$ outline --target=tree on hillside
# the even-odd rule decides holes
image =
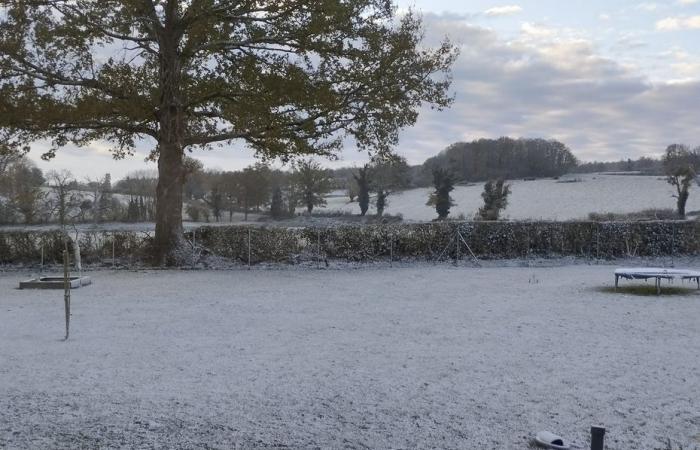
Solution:
[[[481,220],[494,221],[499,220],[500,212],[506,208],[508,203],[508,196],[511,194],[510,185],[506,184],[503,179],[496,180],[498,181],[491,180],[487,182],[481,195],[484,201],[484,205],[478,210],[477,217]]]
[[[353,174],[353,176],[357,185],[358,192],[357,195],[358,199],[358,203],[360,207],[361,213],[361,217],[365,215],[369,207],[370,193],[370,183],[368,175],[369,169],[368,165],[363,166],[365,167],[359,169],[357,174]]]
[[[449,214],[450,207],[454,206],[454,202],[450,194],[454,188],[454,182],[451,175],[447,170],[438,168],[433,171],[433,183],[435,190],[431,194],[427,203],[428,206],[434,206],[438,215],[438,220],[445,220]]]
[[[150,159],[157,160],[159,175],[154,246],[156,264],[178,263],[178,249],[184,246],[182,219],[185,150],[243,141],[259,155],[288,161],[298,155],[332,155],[342,147],[344,136],[351,136],[360,149],[383,153],[396,143],[399,130],[415,123],[420,105],[427,103],[439,109],[450,105],[448,72],[457,52],[448,41],[431,50],[422,44],[422,20],[412,11],[398,16],[391,0],[260,0],[256,1],[196,0],[28,0],[7,2],[0,18],[0,78],[3,82],[0,98],[0,140],[17,149],[29,142],[47,139],[54,145],[43,157],[51,159],[59,148],[68,144],[83,146],[100,139],[109,142],[116,157],[131,155],[136,141],[146,139],[154,143]]]
[[[534,139],[515,139],[503,137],[496,140],[492,139],[480,139],[469,143],[459,142],[451,145],[436,156],[424,161],[423,170],[428,175],[432,175],[432,171],[436,168],[441,168],[450,170],[457,181],[482,181],[501,178],[511,179],[533,177],[554,177],[563,175],[576,167],[578,162],[570,149],[562,143],[554,140]]]
[[[689,191],[700,167],[700,150],[691,151],[686,145],[673,144],[668,147],[663,158],[663,162],[664,170],[667,176],[667,182],[676,188],[677,212],[680,217],[684,218],[686,211],[686,204],[689,197]]]
[[[302,204],[306,207],[308,212],[311,213],[314,207],[325,205],[326,201],[324,197],[331,189],[331,178],[329,172],[321,167],[320,164],[312,160],[302,160],[295,164],[295,168],[292,174],[291,180]]]

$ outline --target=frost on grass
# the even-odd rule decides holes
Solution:
[[[274,270],[114,272],[93,272],[94,286],[73,292],[71,340],[62,343],[62,301],[57,293],[14,290],[21,273],[0,274],[0,448],[136,447],[141,448],[526,448],[535,431],[550,429],[585,449],[590,425],[605,425],[607,449],[663,448],[670,436],[676,447],[693,448],[700,437],[698,362],[700,294],[692,290],[681,296],[646,297],[601,291],[614,283],[610,266],[518,267],[472,268],[424,265],[389,269],[376,266],[354,270]]]

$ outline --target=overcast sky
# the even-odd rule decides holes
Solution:
[[[443,112],[424,111],[415,126],[402,132],[397,151],[415,165],[454,142],[503,136],[554,138],[566,143],[581,160],[610,160],[660,154],[669,143],[700,144],[700,0],[673,0],[654,2],[626,0],[524,0],[510,3],[485,0],[398,0],[399,13],[409,8],[420,11],[424,17],[427,44],[436,43],[446,35],[461,47],[461,55],[454,68],[454,91],[456,99],[452,108]],[[113,161],[104,144],[96,143],[86,149],[63,149],[52,163],[36,162],[44,169],[69,169],[79,177],[110,172],[115,179],[133,170],[155,169],[155,164],[143,162],[142,152],[127,160]],[[194,153],[207,167],[219,169],[239,169],[255,161],[253,155],[241,146]],[[358,153],[349,144],[342,155],[342,160],[331,165],[362,165],[367,155]],[[32,158],[37,160],[42,146],[38,144]]]

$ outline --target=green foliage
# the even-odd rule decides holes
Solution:
[[[578,161],[569,148],[561,142],[541,139],[515,139],[503,137],[497,140],[489,139],[482,139],[467,143],[461,142],[451,145],[438,155],[427,160],[423,166],[426,175],[436,168],[442,168],[450,170],[459,181],[484,181],[490,179],[504,178],[509,179],[532,177],[551,177],[560,176],[568,172],[577,166]]]
[[[111,142],[116,157],[129,155],[137,138],[149,137],[161,144],[166,128],[164,107],[171,105],[182,132],[181,147],[206,147],[218,142],[242,140],[261,155],[286,159],[301,154],[331,154],[342,146],[340,131],[352,136],[361,148],[385,151],[397,141],[398,130],[415,122],[418,109],[425,101],[440,109],[449,105],[449,77],[433,76],[447,73],[456,56],[455,48],[447,42],[432,50],[421,45],[422,23],[412,12],[397,18],[392,4],[383,0],[263,1],[257,2],[189,1],[135,2],[124,0],[107,2],[58,0],[11,2],[0,20],[0,76],[5,80],[0,103],[0,125],[8,145],[19,148],[34,140],[48,138],[55,143],[47,158],[68,142],[83,146],[99,138]],[[104,48],[120,48],[103,59]],[[154,157],[163,149],[156,147]]]
[[[483,193],[481,195],[484,201],[484,206],[479,209],[477,215],[480,220],[499,220],[500,212],[506,208],[508,204],[508,197],[511,193],[510,189],[510,185],[505,184],[503,179],[495,181],[491,180],[485,184]]]
[[[324,197],[332,188],[330,173],[321,167],[320,164],[312,160],[302,160],[295,164],[295,168],[291,177],[291,181],[301,201],[307,209],[310,214],[315,206],[321,206],[327,204]]]
[[[700,150],[691,151],[688,147],[683,145],[673,144],[667,148],[663,160],[664,170],[667,176],[667,182],[676,188],[677,212],[680,217],[685,217],[685,210],[690,188],[700,168]]]
[[[19,158],[7,166],[4,174],[0,179],[0,197],[4,197],[4,220],[13,221],[21,216],[23,223],[35,223],[39,217],[41,202],[45,196],[41,188],[46,181],[40,169],[35,166],[27,158]]]
[[[159,1],[29,0],[6,3],[0,22],[0,141],[15,153],[30,143],[45,139],[53,145],[42,157],[49,159],[65,144],[84,146],[96,140],[108,141],[117,159],[131,154],[137,140],[146,139],[154,143],[150,159],[158,160],[159,176],[154,260],[159,264],[175,261],[181,241],[183,195],[179,187],[186,181],[185,151],[242,141],[259,156],[288,161],[300,155],[333,155],[342,148],[345,137],[351,137],[360,149],[385,154],[397,143],[399,130],[416,122],[419,109],[426,103],[439,110],[451,104],[449,70],[457,55],[454,47],[447,40],[432,50],[421,43],[423,32],[421,19],[411,11],[398,17],[391,0],[299,0],[283,1],[165,0]]]
[[[358,203],[360,207],[361,216],[365,215],[369,207],[370,189],[370,183],[368,175],[369,170],[368,166],[362,167],[364,168],[359,169],[357,174],[352,174],[355,180],[358,188]]]
[[[277,185],[273,190],[272,198],[270,208],[270,214],[273,219],[278,220],[285,216],[284,209],[282,189]]]
[[[455,205],[450,193],[454,190],[454,182],[448,171],[443,169],[438,168],[433,171],[433,183],[435,190],[431,194],[427,203],[428,206],[434,206],[438,215],[438,220],[443,220],[448,217],[450,208]]]

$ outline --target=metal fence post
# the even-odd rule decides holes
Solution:
[[[389,235],[390,243],[390,267],[393,267],[393,234],[390,233]]]
[[[248,270],[252,269],[251,268],[251,229],[249,226],[248,231],[248,256]]]
[[[65,340],[69,339],[70,315],[70,291],[71,287],[69,266],[70,262],[70,257],[67,248],[67,240],[65,246],[63,253],[64,279],[64,298],[65,320]]]
[[[193,242],[192,247],[192,268],[194,269],[196,266],[196,229],[193,228],[192,233]]]
[[[321,257],[321,234],[320,227],[317,231],[317,268],[320,269]]]

